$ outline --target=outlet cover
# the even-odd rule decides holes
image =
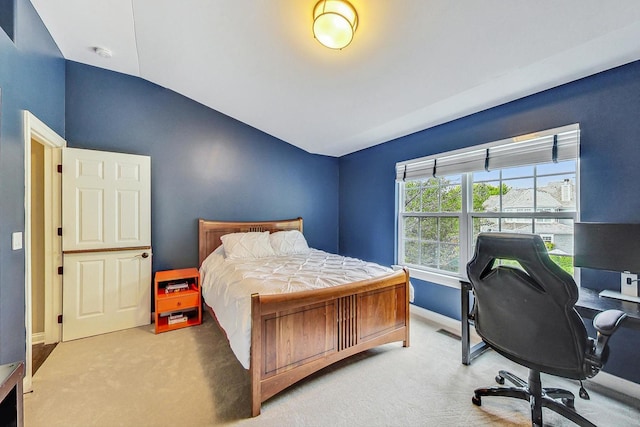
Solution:
[[[638,296],[638,274],[632,274],[624,271],[621,275],[621,293],[624,295],[636,297]]]

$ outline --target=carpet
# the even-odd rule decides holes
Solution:
[[[506,369],[526,379],[527,371],[490,350],[467,367],[460,363],[460,340],[438,332],[439,327],[412,315],[410,348],[403,348],[400,343],[388,344],[352,357],[312,375],[264,403],[261,416],[250,418],[250,382],[248,373],[235,358],[225,337],[209,314],[204,314],[202,325],[155,335],[151,325],[59,344],[33,378],[33,392],[24,395],[25,425],[29,427],[54,426],[296,426],[530,426],[529,404],[525,401],[503,398],[484,398],[481,408],[471,404],[474,388],[491,385],[498,369]],[[640,417],[640,402],[589,383],[590,402],[576,398],[576,410],[600,426],[636,426]],[[543,386],[565,387],[577,394],[579,382],[543,375]],[[544,408],[545,426],[570,426],[574,424]]]

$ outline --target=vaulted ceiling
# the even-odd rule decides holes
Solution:
[[[136,76],[172,90],[307,151],[338,157],[592,74],[640,59],[640,0],[598,0],[351,0],[359,15],[359,25],[352,44],[340,51],[325,48],[312,37],[312,10],[317,0],[31,0],[66,59]],[[112,57],[107,59],[95,54],[94,47],[110,49]]]

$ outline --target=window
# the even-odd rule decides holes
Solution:
[[[460,242],[459,238],[460,222],[460,215],[462,211],[462,188],[460,175],[455,177],[419,179],[406,182],[404,194],[404,211],[407,213],[403,216],[404,242],[404,264],[419,265],[438,270],[457,273],[460,255]]]
[[[480,232],[501,231],[540,234],[553,260],[573,275],[573,224],[578,218],[578,191],[577,168],[579,141],[578,125],[571,125],[522,137],[518,137],[444,154],[398,163],[396,167],[398,186],[398,263],[419,271],[436,273],[440,275],[462,277],[466,265],[473,253],[475,239]]]

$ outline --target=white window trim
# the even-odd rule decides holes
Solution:
[[[576,222],[580,220],[580,174],[579,135],[580,129],[578,123],[531,134],[502,140],[466,148],[397,163],[396,168],[396,216],[396,263],[404,249],[401,237],[403,231],[401,222],[399,208],[404,204],[404,196],[400,188],[401,177],[400,170],[408,165],[418,162],[431,164],[435,159],[444,156],[448,157],[461,155],[466,152],[473,153],[479,150],[502,145],[508,142],[519,142],[529,139],[535,139],[554,134],[576,130],[578,134],[578,139],[575,159],[576,163],[576,205],[573,220]],[[415,267],[411,265],[405,265],[409,270],[410,276],[417,279],[449,287],[460,289],[460,280],[467,281],[465,269],[458,274],[452,273],[448,274]],[[497,216],[489,213],[468,212],[467,208],[472,201],[467,199],[473,196],[466,190],[467,186],[472,185],[471,173],[462,173],[462,194],[468,195],[462,199],[463,207],[462,212],[459,213],[461,234],[465,231],[470,235],[464,240],[461,235],[461,241],[471,241],[473,230],[467,223],[475,216]],[[471,260],[470,245],[460,244],[460,260]],[[559,212],[543,212],[533,213],[544,218],[546,213],[550,217],[557,218]],[[576,266],[574,275],[577,284],[580,285],[580,269]],[[505,217],[504,212],[495,212],[500,217]],[[511,212],[509,216],[518,217],[516,213]],[[530,213],[520,215],[530,218]]]
[[[468,279],[465,277],[451,275],[447,275],[440,273],[433,272],[425,270],[409,267],[410,275],[411,277],[415,277],[417,279],[426,281],[453,288],[460,289],[460,281]]]

